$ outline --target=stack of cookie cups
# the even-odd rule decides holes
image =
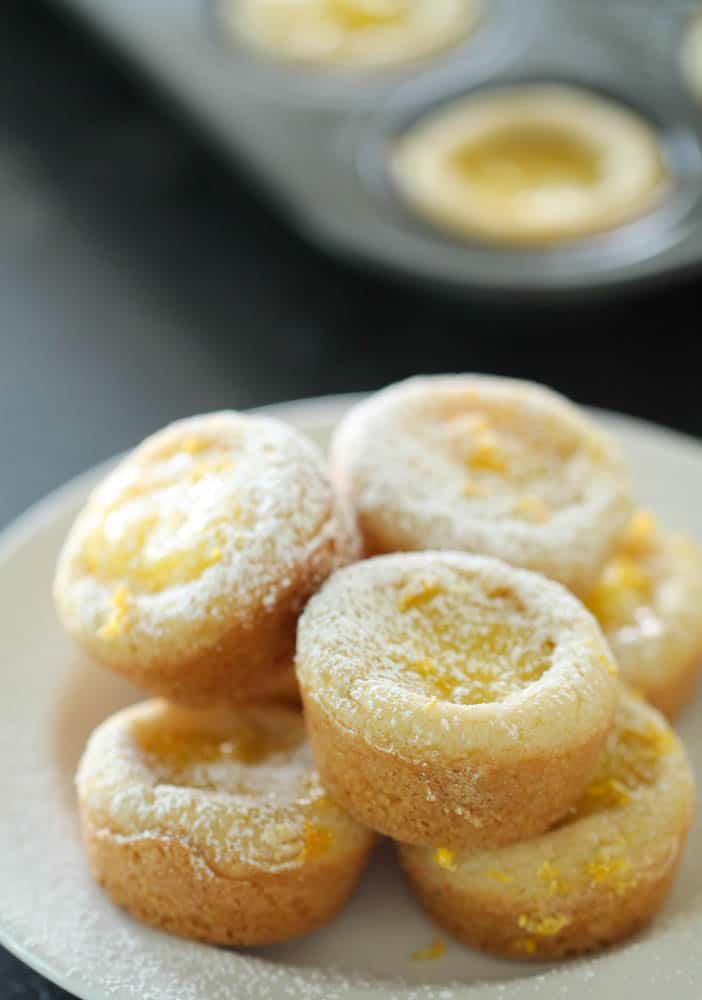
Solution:
[[[635,509],[627,470],[611,440],[569,401],[538,385],[478,375],[410,379],[370,398],[347,413],[332,441],[330,474],[316,448],[289,427],[271,419],[224,412],[177,423],[144,442],[95,490],[70,532],[59,561],[54,592],[64,626],[98,661],[160,697],[119,713],[93,733],[79,767],[78,790],[84,836],[94,876],[116,902],[147,923],[187,937],[241,946],[276,942],[320,927],[353,891],[378,833],[393,838],[410,885],[427,912],[459,941],[509,958],[548,959],[585,952],[628,937],[656,915],[671,886],[692,817],[695,789],[684,749],[657,707],[671,717],[690,699],[702,657],[702,559],[696,546],[661,529],[650,513]]]
[[[332,487],[318,449],[288,426],[272,419],[226,412],[181,421],[147,439],[96,488],[73,526],[59,559],[54,596],[64,626],[97,661],[159,697],[123,711],[103,723],[90,738],[76,775],[82,828],[93,874],[115,902],[146,923],[191,938],[231,945],[267,944],[311,931],[327,921],[349,897],[369,857],[374,835],[335,806],[322,789],[305,735],[293,665],[297,619],[308,598],[332,572],[359,557],[360,544],[351,510]]]
[[[544,388],[508,380],[460,376],[411,380],[380,393],[351,411],[336,434],[331,453],[334,479],[355,504],[369,559],[336,573],[309,603],[298,628],[297,666],[312,745],[323,783],[334,799],[359,821],[395,839],[410,885],[430,915],[459,940],[502,956],[549,960],[590,950],[626,938],[648,922],[664,902],[681,855],[693,812],[694,785],[683,747],[663,717],[642,699],[646,694],[673,714],[689,696],[702,654],[699,601],[702,564],[697,547],[661,533],[650,514],[633,510],[628,475],[611,441],[572,405]],[[619,667],[602,629],[582,599],[599,615],[637,692],[619,679]]]

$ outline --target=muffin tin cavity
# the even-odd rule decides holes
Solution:
[[[487,243],[541,247],[607,232],[652,211],[668,193],[670,180],[657,130],[634,111],[586,90],[560,84],[526,83],[514,86],[484,89],[441,106],[396,138],[386,156],[399,197],[437,227],[456,236]]]
[[[411,79],[429,66],[461,66],[476,78],[509,59],[528,40],[514,13],[516,0],[316,0],[209,0],[210,26],[230,65],[251,92],[275,103],[296,104],[309,110],[331,108],[353,112],[365,106],[373,106],[399,83]],[[535,0],[538,10],[542,0]]]
[[[587,0],[473,0],[476,21],[469,16],[454,38],[400,58],[374,60],[368,53],[365,66],[317,58],[290,60],[240,38],[224,11],[243,10],[250,0],[160,0],[147,6],[119,0],[106,5],[94,0],[63,0],[85,14],[164,82],[254,174],[305,233],[328,249],[368,261],[408,277],[473,295],[510,291],[550,295],[625,286],[690,270],[702,264],[702,52],[702,0]],[[397,141],[452,102],[525,86],[570,87],[616,105],[655,133],[666,183],[656,198],[611,223],[571,234],[548,246],[538,241],[516,246],[444,229],[411,206],[398,189],[389,166]],[[401,18],[408,0],[300,0],[334,10],[342,20],[380,22]]]

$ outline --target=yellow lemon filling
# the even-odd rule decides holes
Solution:
[[[418,58],[451,43],[473,28],[478,18],[479,6],[477,0],[221,0],[224,24],[258,47],[284,57],[303,62],[364,68],[380,67]]]
[[[115,639],[127,628],[129,623],[130,597],[129,592],[125,586],[121,585],[116,588],[112,596],[112,608],[106,621],[99,631],[100,638],[108,639]]]
[[[566,926],[570,923],[570,918],[563,914],[559,914],[541,917],[536,919],[531,917],[526,914],[521,914],[518,919],[518,926],[523,930],[535,935],[547,937],[556,935]]]
[[[551,513],[549,506],[539,497],[535,495],[525,494],[517,498],[514,504],[513,512],[517,518],[533,523],[543,523],[549,520]]]
[[[303,854],[303,860],[314,860],[324,856],[330,850],[334,843],[334,834],[330,829],[312,822],[306,821],[304,829]]]
[[[490,198],[511,199],[544,189],[566,189],[589,188],[597,183],[601,175],[601,156],[598,150],[565,129],[531,124],[523,126],[516,125],[481,136],[474,141],[459,147],[450,156],[450,167],[465,183]]]
[[[654,549],[657,537],[657,528],[655,520],[649,512],[640,510],[633,515],[621,539],[616,554],[605,566],[597,582],[587,598],[586,603],[606,631],[620,628],[632,622],[638,610],[650,606],[654,593],[654,580],[646,565],[647,558]]]
[[[588,864],[588,871],[593,885],[613,885],[616,892],[621,893],[633,885],[633,879],[626,877],[631,869],[631,865],[627,858],[620,856],[607,857],[601,854]]]
[[[593,779],[565,822],[570,822],[596,813],[626,805],[638,788],[653,785],[658,777],[661,758],[672,750],[672,735],[666,730],[648,721],[642,726],[627,726],[617,729],[610,738],[608,747],[601,752]]]
[[[436,698],[464,705],[482,704],[498,701],[538,680],[550,668],[554,644],[552,639],[537,636],[527,621],[517,619],[514,623],[500,619],[500,603],[513,617],[517,602],[509,593],[495,595],[483,606],[476,604],[465,588],[458,586],[445,590],[434,581],[422,578],[406,582],[398,596],[398,606],[407,622],[408,632],[400,637],[420,654],[401,663],[403,672],[428,699]]]
[[[655,517],[650,511],[641,509],[634,512],[620,541],[620,550],[633,557],[643,555],[650,551],[656,540],[658,529]]]
[[[586,603],[605,630],[621,627],[629,622],[635,614],[637,609],[648,605],[653,591],[653,581],[651,575],[634,559],[626,555],[618,555],[606,565],[598,581],[587,598]]]
[[[171,784],[207,788],[214,787],[224,765],[256,765],[264,763],[274,755],[295,749],[301,741],[249,723],[241,726],[226,739],[209,732],[189,731],[185,732],[154,726],[139,732],[136,737],[139,749],[151,762],[157,764],[160,773]]]
[[[428,945],[413,952],[411,958],[416,961],[429,961],[441,958],[445,952],[445,943],[441,938],[437,937]]]
[[[455,852],[448,848],[440,847],[435,850],[435,860],[438,865],[445,870],[450,871],[455,871],[456,869]]]
[[[570,889],[568,882],[563,878],[560,869],[551,861],[547,859],[539,867],[537,871],[537,878],[547,886],[552,895],[566,895]]]
[[[190,436],[176,449],[172,448],[158,456],[158,460],[135,471],[104,510],[101,518],[84,543],[82,557],[85,570],[99,580],[124,586],[129,592],[155,594],[169,587],[190,583],[221,561],[223,547],[235,524],[242,537],[248,522],[237,507],[228,473],[234,466],[233,459],[205,440]],[[114,616],[106,622],[104,633],[108,638],[122,623]]]
[[[249,830],[259,829],[263,848],[278,840],[284,844],[289,860],[302,863],[323,858],[335,844],[335,832],[329,825],[328,812],[332,805],[321,792],[316,775],[307,769],[307,765],[299,753],[303,739],[303,732],[287,731],[249,719],[239,723],[227,738],[208,730],[186,730],[154,724],[138,727],[134,733],[137,749],[159,785],[174,786],[216,795],[241,795],[278,805],[278,817],[272,821],[254,801],[245,806]],[[212,830],[227,837],[226,821],[220,817],[212,821]]]
[[[656,129],[633,111],[578,88],[548,84],[527,84],[464,97],[429,116],[398,141],[392,169],[408,200],[423,214],[445,228],[466,236],[505,244],[542,246],[608,231],[650,210],[657,203],[667,182]]]
[[[488,877],[497,882],[504,885],[510,885],[513,881],[512,876],[505,872],[499,869],[489,869],[487,872]]]
[[[309,5],[324,14],[336,25],[347,33],[390,24],[401,24],[407,20],[411,5],[407,0],[314,0]]]
[[[479,436],[468,458],[468,463],[471,470],[483,470],[501,475],[508,471],[508,465],[506,457],[500,448],[494,436],[487,433]]]
[[[527,433],[520,429],[517,416],[509,406],[500,411],[489,415],[480,410],[452,415],[438,421],[438,435],[452,460],[464,467],[466,478],[463,487],[463,495],[472,500],[503,496],[507,502],[502,516],[537,524],[549,521],[557,510],[582,498],[582,488],[570,482],[563,472],[564,466],[574,458],[578,449],[575,441],[554,439],[545,428],[531,427]],[[591,456],[596,463],[600,457]],[[555,479],[558,487],[554,492]]]

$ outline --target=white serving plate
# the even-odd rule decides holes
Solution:
[[[112,906],[89,878],[81,853],[72,778],[82,748],[91,729],[113,711],[140,698],[139,692],[88,662],[61,633],[53,610],[50,589],[56,555],[71,520],[103,468],[87,473],[41,502],[7,529],[0,542],[0,941],[38,971],[85,1000],[293,1000],[297,998],[403,1000],[580,1000],[634,997],[638,1000],[701,1000],[702,987],[702,841],[698,827],[693,830],[677,887],[663,914],[650,929],[627,944],[591,958],[544,967],[489,958],[446,940],[446,954],[437,961],[413,962],[411,952],[431,942],[437,931],[408,895],[390,849],[381,848],[350,905],[332,925],[296,943],[241,953],[180,940],[141,926]],[[641,499],[658,510],[664,522],[702,541],[702,445],[682,436],[626,418],[601,415],[629,455]],[[270,410],[323,442],[349,403],[349,396],[287,404]],[[686,712],[680,728],[698,773],[702,773],[702,698]]]

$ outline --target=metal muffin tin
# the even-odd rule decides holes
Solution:
[[[293,65],[262,57],[231,40],[220,21],[217,0],[59,0],[89,20],[174,95],[253,173],[307,235],[330,250],[368,260],[403,275],[469,294],[520,292],[557,295],[647,282],[702,267],[702,104],[688,88],[680,66],[681,45],[691,16],[702,8],[702,0],[484,0],[480,25],[461,42],[420,61],[390,69],[358,72]],[[437,229],[415,215],[394,188],[387,167],[392,140],[425,114],[456,96],[521,82],[563,82],[583,87],[631,106],[656,126],[672,181],[671,191],[653,212],[610,233],[544,249],[508,249],[458,239]]]

